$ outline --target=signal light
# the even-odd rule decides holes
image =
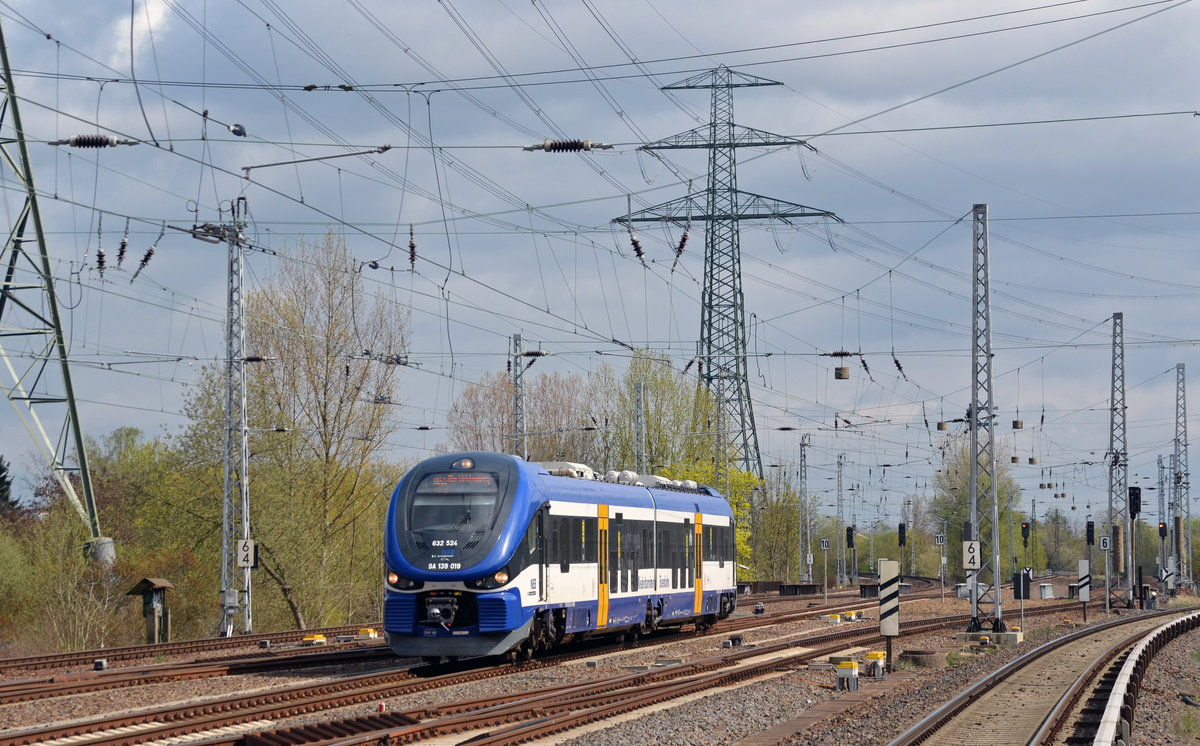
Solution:
[[[899,546],[904,547],[906,544],[906,525],[904,522],[900,522],[898,528],[898,536]]]
[[[1021,534],[1023,538],[1028,538],[1030,534],[1030,527],[1028,522],[1022,522],[1021,527]]]
[[[1128,487],[1128,506],[1131,519],[1137,517],[1141,510],[1141,488],[1136,486]]]
[[[854,537],[855,531],[854,527],[850,526],[846,528],[846,544],[848,548],[854,548]]]
[[[1158,533],[1160,538],[1166,538],[1167,534],[1167,527],[1165,522],[1159,522],[1158,527]]]
[[[1095,544],[1095,522],[1088,520],[1086,526],[1086,541],[1087,545],[1091,546]]]

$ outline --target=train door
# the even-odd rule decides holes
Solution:
[[[608,506],[601,504],[598,508],[598,523],[599,527],[598,546],[598,577],[599,581],[598,606],[596,625],[599,630],[607,626],[609,606],[609,586],[608,567],[609,561],[608,538],[609,529],[608,514]]]
[[[702,515],[696,513],[694,527],[694,554],[695,572],[694,613],[699,615],[702,609],[703,571]]]

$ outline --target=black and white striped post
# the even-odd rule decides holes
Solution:
[[[1087,604],[1090,599],[1090,589],[1091,581],[1090,564],[1089,560],[1078,560],[1078,595],[1083,607],[1083,623],[1087,624]]]
[[[885,637],[886,649],[886,666],[888,671],[893,671],[893,638],[899,636],[899,560],[880,560],[878,564],[880,611],[879,615],[880,623],[880,634]]]

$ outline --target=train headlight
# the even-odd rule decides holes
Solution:
[[[503,586],[509,582],[510,576],[506,566],[492,575],[464,582],[467,588],[478,590],[491,590]]]
[[[386,573],[385,577],[387,585],[392,588],[399,590],[414,590],[423,587],[423,582],[414,580],[401,576],[394,571],[389,569]]]

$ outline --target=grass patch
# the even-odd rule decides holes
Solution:
[[[1200,741],[1200,715],[1190,708],[1177,724],[1175,728],[1175,734],[1196,741]]]
[[[948,651],[947,654],[947,666],[954,666],[958,665],[962,661],[962,657],[960,653],[956,651]]]

